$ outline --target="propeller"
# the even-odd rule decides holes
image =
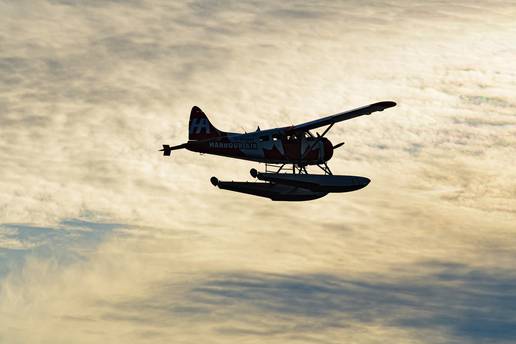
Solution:
[[[346,142],[343,142],[339,143],[333,146],[333,148],[334,150],[344,145],[345,143]]]

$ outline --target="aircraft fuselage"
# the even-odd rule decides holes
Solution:
[[[185,147],[191,151],[265,163],[280,164],[290,164],[307,165],[322,164],[329,160],[333,154],[333,146],[328,139],[305,136],[287,135],[284,130],[278,129],[273,129],[242,134],[236,133],[225,133],[219,137],[203,140],[189,140]]]

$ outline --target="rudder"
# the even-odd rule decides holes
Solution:
[[[198,107],[194,106],[191,111],[189,122],[189,140],[201,140],[213,138],[223,136],[224,132],[220,131],[212,125],[204,112]]]

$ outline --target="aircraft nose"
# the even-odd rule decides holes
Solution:
[[[333,155],[333,150],[334,150],[333,146],[329,140],[325,138],[323,140],[324,154],[323,158],[324,162],[330,160]]]

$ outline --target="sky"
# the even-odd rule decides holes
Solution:
[[[516,339],[516,171],[513,160],[516,155],[516,5],[510,1],[292,1],[38,0],[0,0],[0,329],[1,343],[231,343],[385,343],[386,338],[397,343],[514,343]],[[382,100],[396,100],[398,107],[337,124],[327,136],[335,143],[346,141],[329,162],[334,173],[366,176],[373,181],[365,188],[354,193],[332,194],[313,202],[277,202],[216,189],[209,182],[211,175],[223,180],[251,180],[248,169],[264,165],[177,150],[169,159],[160,155],[161,145],[186,143],[189,112],[194,104],[204,110],[216,127],[226,131],[242,132],[300,123]]]

